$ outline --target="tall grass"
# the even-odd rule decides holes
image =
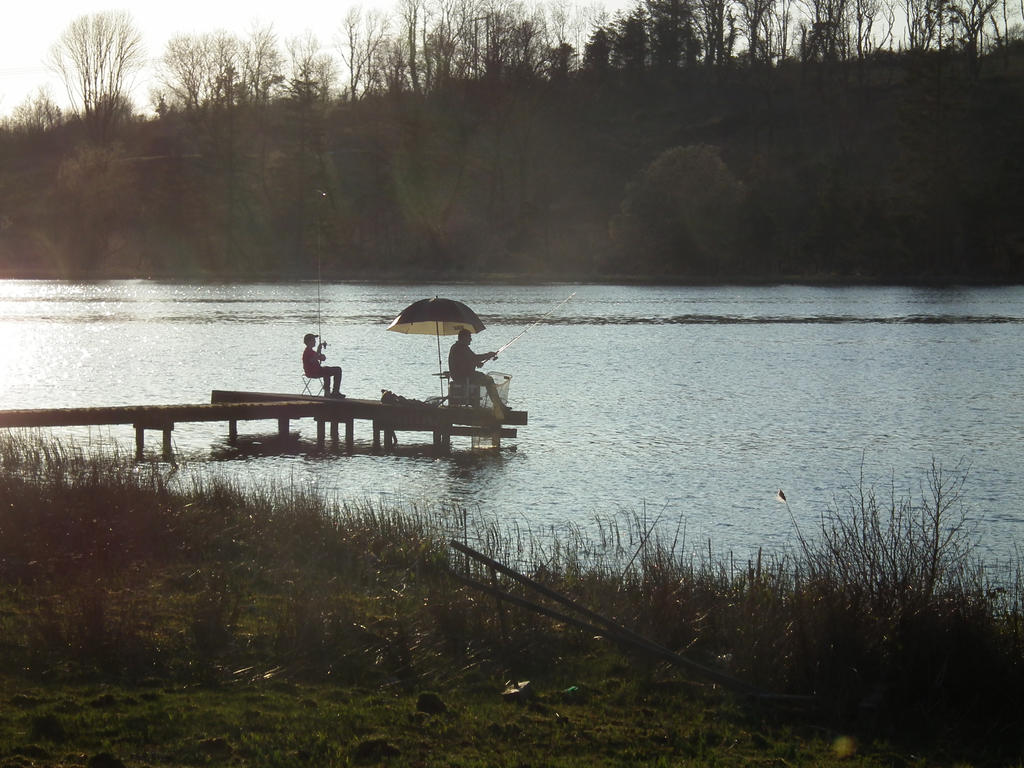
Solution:
[[[1020,583],[1012,574],[997,574],[994,581],[978,556],[962,496],[967,473],[961,466],[948,473],[933,463],[918,502],[891,490],[884,501],[862,483],[857,492],[822,516],[816,538],[801,542],[802,553],[793,570],[791,653],[802,662],[792,665],[792,682],[826,689],[838,702],[877,713],[896,711],[920,722],[952,710],[984,715],[989,722],[999,722],[1008,680],[1021,678],[1021,648],[1013,630],[1019,616],[1020,593],[1007,593],[1002,583]]]
[[[1024,683],[1021,635],[1024,586],[1020,569],[993,577],[978,559],[962,497],[966,472],[933,466],[916,502],[890,491],[884,500],[864,486],[826,510],[812,534],[798,534],[796,547],[740,561],[688,543],[683,530],[664,530],[643,511],[552,531],[535,531],[499,521],[471,521],[464,510],[444,506],[329,501],[307,489],[273,486],[248,490],[157,464],[141,464],[121,455],[94,456],[69,446],[4,434],[0,439],[0,628],[7,649],[0,666],[11,672],[187,677],[210,681],[279,671],[375,685],[427,678],[442,681],[487,670],[556,668],[573,649],[587,654],[591,637],[523,609],[512,609],[451,579],[452,570],[536,598],[448,548],[453,536],[660,644],[770,692],[812,695],[825,712],[866,722],[913,724],[964,723],[1005,736],[1024,715],[1020,699],[1003,695]]]

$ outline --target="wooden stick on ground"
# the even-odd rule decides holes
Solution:
[[[582,628],[597,631],[612,639],[634,646],[676,665],[684,667],[710,680],[734,691],[759,698],[774,699],[809,700],[813,697],[770,694],[762,692],[744,682],[725,673],[695,662],[664,647],[581,605],[576,601],[481,553],[452,538],[450,546],[494,570],[504,574],[547,597],[580,613],[600,627],[594,625],[506,593],[500,593],[503,598],[523,607],[527,607],[557,620]],[[455,575],[460,581],[493,594],[496,589],[467,578]]]

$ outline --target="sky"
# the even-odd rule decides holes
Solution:
[[[0,116],[8,115],[41,87],[48,84],[51,98],[64,109],[69,102],[62,82],[45,65],[50,50],[70,23],[82,15],[115,10],[128,10],[141,33],[148,57],[153,61],[161,56],[169,39],[178,34],[203,34],[220,30],[246,37],[255,24],[272,25],[280,43],[312,31],[325,48],[333,48],[342,20],[350,7],[379,8],[389,11],[395,7],[395,0],[359,0],[336,2],[297,0],[176,0],[167,3],[150,0],[125,0],[116,6],[90,0],[11,0],[0,15]],[[142,108],[148,104],[149,84],[139,80],[133,93],[136,104]],[[615,7],[616,0],[600,3],[605,8]]]
[[[345,3],[299,0],[173,0],[167,3],[148,0],[127,0],[115,5],[87,0],[15,0],[7,5],[0,19],[0,115],[8,115],[42,85],[49,84],[51,98],[64,108],[68,100],[62,81],[48,69],[46,60],[51,49],[71,22],[81,16],[100,12],[122,10],[128,11],[141,33],[148,57],[153,61],[161,56],[169,39],[178,34],[199,34],[223,30],[246,37],[254,24],[272,24],[281,42],[311,30],[325,47],[331,47],[346,11],[351,5],[360,4],[365,8],[374,7],[376,2]],[[136,83],[135,101],[142,106],[148,99],[149,84]]]

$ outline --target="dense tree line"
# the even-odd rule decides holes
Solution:
[[[775,280],[782,279],[1019,281],[1024,275],[1024,230],[1019,212],[1024,179],[1024,50],[1019,22],[1024,9],[1004,0],[646,0],[613,18],[556,2],[546,6],[467,0],[401,0],[392,14],[351,10],[341,22],[331,49],[311,35],[281,43],[270,28],[256,28],[244,38],[218,32],[174,37],[161,56],[149,114],[139,114],[126,96],[125,81],[143,62],[138,34],[125,14],[100,14],[75,20],[54,47],[53,59],[77,105],[66,115],[44,91],[19,106],[0,129],[0,270],[3,274],[280,276],[407,277],[510,275],[599,279],[634,275],[663,280]]]

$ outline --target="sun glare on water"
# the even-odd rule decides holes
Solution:
[[[19,280],[2,280],[0,284],[0,394],[5,408],[35,407],[30,396],[32,388],[46,390],[47,380],[55,366],[63,366],[64,362],[55,359],[54,348],[58,345],[48,329],[52,324],[53,308],[66,288],[60,283],[52,283],[42,292],[38,282]],[[27,354],[26,349],[38,350]]]

